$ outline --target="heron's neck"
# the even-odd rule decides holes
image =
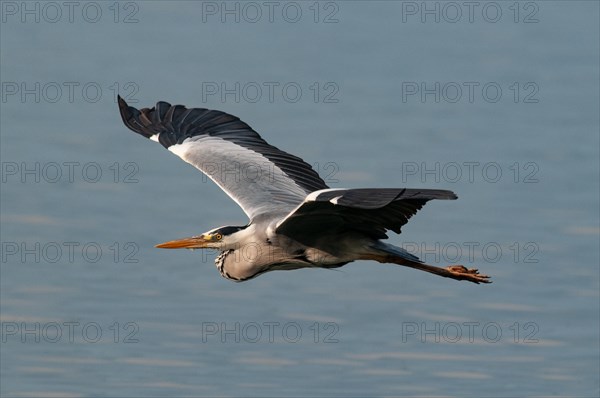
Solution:
[[[237,250],[242,248],[246,245],[256,241],[255,229],[253,225],[238,227],[230,227],[237,229],[237,231],[223,237],[222,241],[220,245],[219,249],[224,252],[230,250]]]

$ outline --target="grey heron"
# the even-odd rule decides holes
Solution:
[[[306,162],[269,144],[247,124],[235,116],[216,110],[193,108],[159,102],[152,108],[137,109],[130,106],[119,96],[118,103],[123,122],[129,129],[160,144],[207,175],[241,207],[250,220],[246,225],[219,227],[199,235],[166,242],[155,246],[159,248],[213,248],[221,251],[214,262],[222,276],[237,282],[246,281],[269,271],[308,268],[337,268],[356,260],[372,260],[382,263],[392,263],[424,271],[444,277],[477,283],[490,283],[489,277],[459,264],[443,268],[426,264],[405,249],[383,242],[389,230],[398,234],[411,217],[429,201],[435,199],[457,199],[452,191],[433,189],[386,188],[347,189],[330,188]]]

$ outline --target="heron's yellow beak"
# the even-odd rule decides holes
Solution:
[[[188,249],[205,248],[212,242],[211,236],[199,235],[201,236],[189,237],[185,238],[166,242],[159,244],[155,246],[156,248],[177,249],[186,248]]]

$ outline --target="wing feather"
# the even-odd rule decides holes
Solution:
[[[314,192],[308,195],[304,202],[291,212],[277,224],[275,231],[309,245],[327,235],[337,235],[350,231],[356,231],[376,239],[382,239],[387,238],[386,231],[391,230],[397,233],[401,233],[401,227],[431,199],[457,199],[456,195],[452,191],[427,189],[375,188],[365,189],[326,189]]]
[[[300,158],[280,150],[269,144],[255,131],[248,125],[235,116],[220,111],[197,108],[189,109],[181,105],[173,106],[166,102],[158,102],[152,109],[144,108],[139,110],[129,105],[119,96],[119,107],[121,116],[125,125],[136,133],[159,142],[163,146],[203,172],[222,188],[246,213],[252,219],[261,214],[276,212],[285,214],[301,203],[308,193],[328,188],[326,184],[310,166]]]

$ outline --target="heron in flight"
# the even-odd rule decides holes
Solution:
[[[356,260],[372,260],[382,263],[392,263],[424,271],[444,277],[477,283],[490,283],[489,277],[458,264],[444,268],[426,264],[404,249],[384,242],[388,230],[398,234],[411,217],[429,201],[435,199],[457,199],[452,191],[432,189],[386,188],[346,189],[330,188],[306,162],[269,144],[247,124],[234,116],[220,111],[198,108],[189,109],[181,105],[173,106],[166,102],[158,102],[154,108],[135,109],[119,97],[118,102],[122,120],[129,129],[160,144],[207,175],[237,203],[248,216],[249,222],[242,226],[223,226],[198,235],[159,244],[158,248],[180,249],[214,248],[220,251],[215,263],[221,275],[227,279],[239,282],[248,280],[270,271],[306,268],[337,268]]]

